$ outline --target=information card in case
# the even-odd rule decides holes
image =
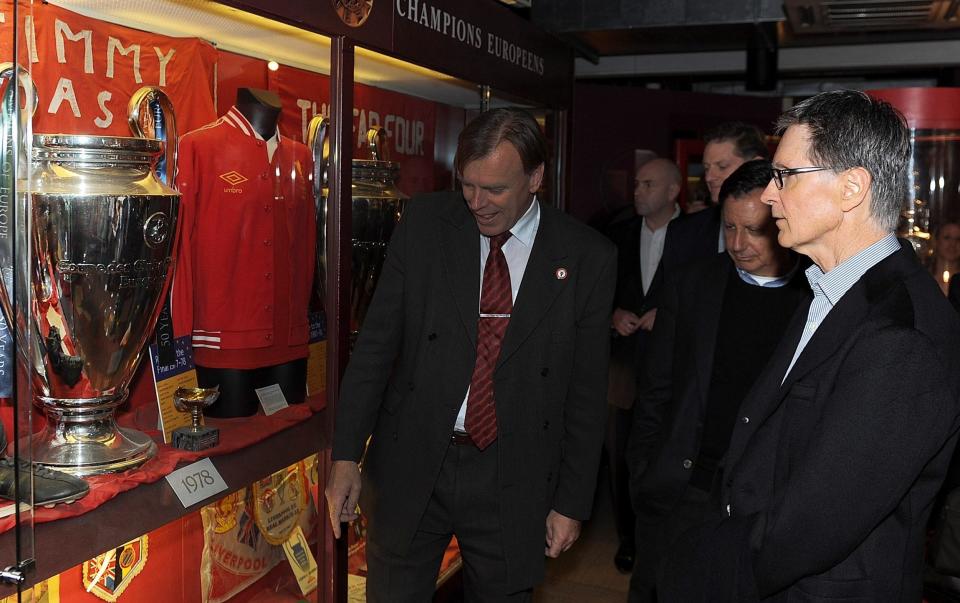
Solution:
[[[327,349],[325,315],[321,312],[312,312],[309,317],[310,330],[309,353],[307,364],[307,396],[313,396],[326,390],[326,350]]]
[[[185,508],[204,500],[227,489],[227,485],[209,458],[205,458],[201,460],[181,468],[167,475],[166,479]]]
[[[156,395],[159,408],[160,423],[165,443],[171,443],[173,431],[180,427],[188,427],[192,425],[191,413],[178,411],[174,402],[174,393],[180,388],[197,388],[198,382],[192,352],[191,337],[185,336],[175,340],[173,363],[161,364],[156,343],[150,345],[150,357]]]
[[[301,592],[305,596],[316,589],[318,578],[317,565],[315,559],[301,527],[297,526],[288,540],[284,542],[283,547],[286,557],[297,579]]]

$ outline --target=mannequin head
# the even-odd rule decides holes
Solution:
[[[236,106],[261,137],[265,139],[272,138],[276,132],[277,124],[281,110],[281,103],[278,95],[271,91],[249,88],[238,88]]]

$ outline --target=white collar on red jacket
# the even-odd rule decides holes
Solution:
[[[239,110],[236,106],[232,106],[223,117],[226,123],[238,129],[246,135],[254,137],[259,140],[264,140],[262,136],[256,131],[247,119]],[[279,141],[280,135],[279,130],[277,127],[274,139]]]

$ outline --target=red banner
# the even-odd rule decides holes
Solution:
[[[410,195],[434,190],[433,174],[436,103],[429,101],[357,83],[354,89],[353,125],[355,157],[366,158],[361,150],[366,144],[366,132],[369,127],[382,126],[387,131],[389,159],[400,163],[401,171],[399,189]],[[279,71],[269,72],[269,87],[280,95],[283,106],[280,127],[282,134],[304,141],[310,119],[317,114],[329,115],[329,76],[281,65]]]
[[[127,120],[127,103],[134,92],[142,86],[160,86],[170,97],[174,106],[179,132],[184,133],[216,119],[213,98],[214,68],[217,58],[216,50],[207,42],[193,38],[174,38],[116,25],[83,16],[49,4],[34,3],[32,10],[20,10],[20,64],[30,70],[38,92],[39,101],[33,121],[34,132],[98,134],[120,136],[131,136]],[[12,2],[5,0],[0,3],[5,18],[0,25],[0,59],[12,61]]]

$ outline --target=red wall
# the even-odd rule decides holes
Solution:
[[[780,113],[781,99],[654,90],[598,84],[581,84],[575,85],[574,98],[568,212],[585,221],[594,221],[619,207],[632,202],[632,189],[628,183],[604,183],[604,172],[617,168],[632,183],[634,149],[648,149],[663,157],[673,158],[673,140],[680,138],[699,138],[708,129],[724,121],[737,120],[755,124],[768,133],[772,132],[772,124]]]

